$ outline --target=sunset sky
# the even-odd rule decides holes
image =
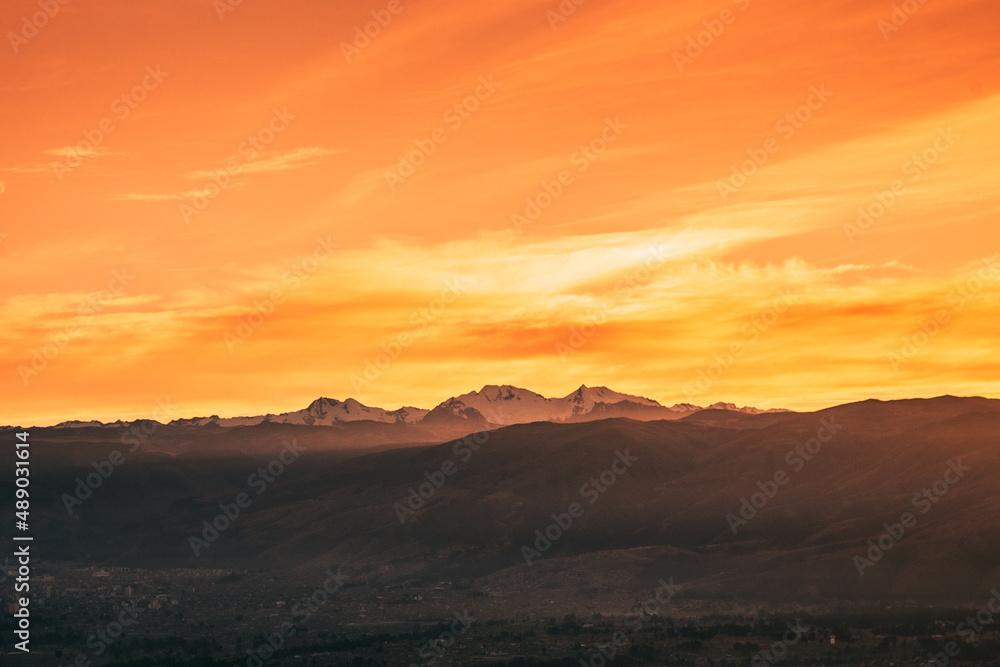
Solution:
[[[552,397],[597,384],[661,401],[812,409],[855,400],[956,394],[1000,397],[1000,43],[996,0],[865,1],[795,1],[509,0],[505,2],[185,0],[155,3],[42,0],[9,0],[0,7],[3,122],[0,178],[0,424],[43,425],[65,420],[151,417],[166,399],[180,416],[290,412],[323,395],[388,408],[431,405],[487,384],[514,384]]]

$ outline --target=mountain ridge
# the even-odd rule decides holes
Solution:
[[[330,426],[362,421],[407,425],[459,422],[477,423],[487,427],[546,421],[558,423],[624,417],[645,421],[657,419],[679,419],[703,410],[726,410],[751,414],[792,412],[778,408],[765,410],[749,406],[739,407],[732,403],[717,403],[704,407],[686,403],[665,406],[652,399],[618,392],[603,386],[591,387],[583,385],[563,397],[549,398],[530,390],[507,384],[503,385],[486,385],[481,389],[449,398],[430,409],[405,406],[392,410],[364,404],[353,398],[343,400],[320,397],[301,410],[252,416],[221,417],[217,415],[173,419],[169,424],[175,426],[228,428],[272,423],[311,426]],[[140,420],[129,422],[118,419],[114,422],[70,420],[55,424],[50,428],[125,427]]]
[[[1000,512],[994,481],[1000,472],[1000,399],[939,397],[888,401],[862,401],[811,412],[754,415],[724,410],[704,410],[681,419],[645,421],[613,418],[581,423],[525,423],[408,446],[343,449],[330,441],[339,429],[397,429],[391,424],[352,424],[325,430],[278,424],[198,431],[165,426],[69,517],[64,506],[67,494],[122,444],[115,433],[52,431],[32,434],[34,527],[55,560],[128,567],[175,567],[181,561],[197,568],[287,568],[336,562],[377,585],[408,586],[429,582],[459,581],[496,593],[504,604],[526,604],[517,581],[549,581],[545,590],[588,600],[603,577],[637,588],[648,571],[676,576],[692,599],[785,602],[806,600],[835,606],[920,600],[922,604],[970,604],[993,585],[1000,566],[1000,540],[995,529]],[[245,477],[273,458],[281,442],[296,438],[304,453],[247,513],[196,559],[188,541],[246,486]],[[575,501],[585,509],[549,546],[537,546],[542,533]],[[882,557],[867,555],[906,511],[918,518]],[[879,561],[860,570],[856,557]],[[636,465],[622,469],[613,462],[623,457]],[[524,545],[540,553],[526,561]]]

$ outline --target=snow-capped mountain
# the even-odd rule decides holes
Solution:
[[[563,398],[547,398],[532,391],[508,385],[486,385],[482,389],[450,398],[436,406],[424,420],[438,422],[447,419],[461,419],[499,425],[506,425],[544,421],[557,422],[586,421],[616,417],[625,417],[639,420],[678,419],[705,409],[701,406],[685,403],[665,406],[652,399],[617,392],[605,387],[588,387],[584,385]],[[786,412],[780,409],[762,410],[751,407],[740,408],[731,403],[715,403],[710,409],[730,410],[752,414],[767,412]]]
[[[717,402],[704,409],[724,410],[742,412],[748,414],[760,414],[767,413],[788,412],[784,409],[768,409],[764,410],[750,406],[742,407],[738,407],[733,403]]]
[[[472,408],[492,424],[504,425],[540,421],[552,421],[561,420],[563,411],[553,404],[556,399],[550,399],[531,391],[507,385],[486,385],[482,389],[457,396],[447,400],[437,407],[446,407],[451,412],[456,412],[466,408]]]
[[[356,400],[350,398],[345,401],[321,397],[302,410],[287,413],[248,417],[221,418],[217,416],[204,418],[182,419],[175,420],[170,424],[190,426],[203,426],[212,425],[224,427],[243,426],[251,426],[266,422],[305,425],[330,425],[358,421],[373,421],[387,423],[417,423],[430,411],[412,407],[405,407],[391,411],[376,407],[365,406]]]
[[[457,418],[481,420],[496,425],[505,425],[543,421],[560,422],[607,418],[617,416],[641,419],[677,419],[702,408],[666,407],[651,399],[620,393],[604,387],[588,387],[584,385],[563,398],[547,398],[534,392],[509,385],[486,385],[482,389],[448,399],[433,410],[427,418],[438,420],[450,415]]]
[[[81,421],[71,420],[62,422],[54,426],[54,428],[76,428],[99,427],[124,427],[128,425],[126,422],[120,420],[110,423],[104,423],[97,420]]]
[[[606,387],[589,387],[582,385],[577,390],[560,400],[573,404],[573,411],[578,414],[592,411],[598,403],[614,404],[626,401],[634,404],[656,407],[664,407],[656,401],[648,398],[624,394],[611,390]]]
[[[784,410],[762,410],[751,407],[740,408],[731,403],[717,403],[705,408],[687,403],[665,406],[652,399],[617,392],[605,387],[589,387],[583,385],[568,395],[560,398],[548,398],[529,390],[507,385],[486,385],[481,389],[447,399],[430,410],[406,406],[395,410],[367,406],[352,398],[343,401],[320,397],[304,409],[287,413],[237,417],[221,417],[217,416],[176,419],[170,425],[192,427],[229,427],[252,426],[265,423],[324,426],[366,421],[406,425],[424,424],[429,426],[459,422],[467,422],[474,427],[501,426],[542,421],[557,422],[586,421],[616,417],[623,417],[640,420],[678,419],[705,409],[728,410],[754,414]],[[126,422],[103,423],[96,421],[71,421],[59,424],[55,428],[128,427]]]

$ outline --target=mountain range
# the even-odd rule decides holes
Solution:
[[[575,422],[618,417],[625,417],[642,421],[681,418],[706,409],[725,410],[756,414],[764,412],[787,412],[781,409],[763,410],[752,407],[738,407],[731,403],[718,403],[705,407],[684,403],[667,407],[652,399],[617,392],[605,387],[588,387],[584,385],[563,398],[548,398],[529,390],[507,385],[486,385],[482,389],[450,398],[429,410],[408,406],[393,410],[367,406],[352,398],[341,400],[320,397],[302,410],[278,414],[234,417],[211,416],[171,420],[170,425],[196,427],[244,427],[268,423],[310,426],[330,426],[363,421],[393,424],[421,424],[436,425],[465,422],[483,427],[491,425],[503,426],[541,421],[556,422]],[[55,428],[113,427],[119,428],[128,426],[127,422],[68,421],[56,424]]]
[[[574,423],[573,414],[594,416],[596,406],[621,404],[611,392],[594,390],[554,400],[504,387],[486,387],[444,408],[479,411],[497,403],[524,407],[523,418],[556,417],[560,422],[537,421],[474,431],[456,428],[443,438],[425,422],[409,425],[414,440],[375,447],[402,427],[368,420],[323,428],[263,422],[246,428],[198,428],[164,424],[131,452],[119,431],[97,428],[32,430],[32,529],[50,559],[133,567],[285,568],[342,564],[367,585],[434,587],[452,581],[534,614],[557,595],[573,596],[582,605],[627,586],[643,587],[661,577],[675,577],[686,597],[707,600],[769,600],[826,605],[971,604],[987,597],[1000,576],[1000,505],[994,484],[1000,472],[1000,400],[948,397],[891,401],[870,400],[811,412],[749,413],[722,409],[702,409],[677,419],[639,420],[617,417]],[[227,531],[197,556],[189,540],[248,487],[248,478],[271,462],[290,441],[304,451]],[[0,463],[0,511],[13,512],[13,462]],[[125,459],[105,481],[96,474],[117,456]],[[88,496],[68,513],[65,503],[72,494]],[[88,495],[83,479],[100,487]]]

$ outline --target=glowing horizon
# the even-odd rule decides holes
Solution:
[[[309,0],[294,5],[186,1],[159,8],[115,0],[96,7],[64,3],[40,25],[38,0],[15,0],[0,9],[6,42],[4,156],[0,163],[0,377],[0,424],[39,425],[71,420],[152,418],[165,398],[181,417],[250,415],[296,411],[322,395],[387,408],[433,405],[488,384],[510,384],[549,396],[564,396],[583,383],[674,403],[726,403],[805,410],[862,400],[962,395],[1000,397],[1000,345],[992,325],[1000,311],[1000,202],[995,175],[1000,153],[1000,58],[992,32],[1000,7],[982,0],[922,4],[910,14],[889,3],[804,4],[747,0],[572,4],[524,0],[493,7],[383,0],[345,8]]]

